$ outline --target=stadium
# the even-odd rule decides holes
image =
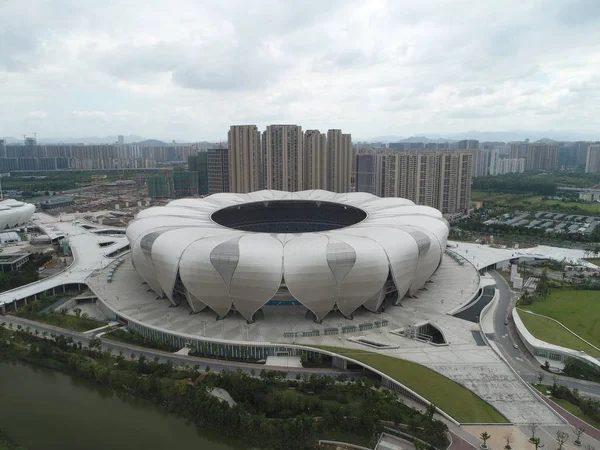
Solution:
[[[31,219],[35,211],[35,206],[31,204],[25,203],[11,199],[9,199],[0,201],[0,230],[15,228],[27,224]]]
[[[439,211],[401,198],[382,198],[366,193],[336,193],[320,190],[293,192],[265,190],[246,194],[222,193],[199,199],[182,199],[141,211],[129,225],[126,232],[132,251],[132,261],[136,271],[154,292],[177,306],[186,301],[193,314],[208,309],[223,319],[233,310],[250,323],[265,305],[303,307],[313,320],[320,323],[330,312],[338,311],[349,319],[360,308],[379,313],[386,305],[391,307],[405,296],[411,296],[424,286],[440,265],[450,228]]]

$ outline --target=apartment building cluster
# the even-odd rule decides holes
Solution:
[[[356,191],[366,192],[385,197],[401,197],[409,199],[418,204],[435,207],[447,215],[466,211],[470,207],[473,164],[473,153],[465,150],[409,150],[395,151],[362,149],[358,151],[356,158]]]
[[[190,154],[194,154],[198,152],[197,144],[177,144],[161,146],[151,146],[132,144],[111,144],[95,145],[73,144],[40,145],[33,138],[26,138],[23,144],[6,144],[4,140],[0,140],[0,171],[4,172],[21,170],[25,171],[46,170],[101,170],[124,169],[144,169],[157,167],[157,163],[176,161],[185,162]]]
[[[352,191],[355,155],[350,134],[345,134],[339,129],[329,129],[326,134],[316,130],[307,130],[303,132],[302,127],[297,125],[270,125],[261,133],[255,125],[235,125],[230,127],[228,138],[228,155],[229,187],[232,192],[244,193],[262,189],[274,189],[292,191],[311,189],[324,189],[336,192],[347,192]]]

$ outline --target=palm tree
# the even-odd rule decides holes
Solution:
[[[544,447],[544,444],[541,444],[541,440],[538,436],[534,438],[529,441],[535,446],[535,450],[539,450],[539,449]]]
[[[480,438],[483,442],[483,444],[481,446],[482,449],[486,449],[488,448],[486,442],[492,437],[486,432],[488,431],[484,431],[484,432],[480,434]]]

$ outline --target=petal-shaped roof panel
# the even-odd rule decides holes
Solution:
[[[341,230],[338,233],[358,235],[372,240],[378,244],[386,254],[393,280],[397,290],[399,299],[407,293],[415,274],[419,259],[419,248],[413,237],[407,232],[400,229],[380,227],[354,227]],[[336,231],[330,233],[336,235]]]
[[[215,247],[222,243],[230,240],[236,237],[235,233],[198,240],[192,243],[186,248],[181,257],[179,265],[179,271],[182,282],[189,292],[197,299],[205,304],[221,317],[225,316],[231,308],[232,303],[228,287],[222,276],[212,263],[211,258],[211,253]]]
[[[372,215],[379,211],[395,208],[393,209],[399,209],[396,207],[416,206],[413,202],[407,199],[399,198],[381,198],[374,196],[374,198],[366,202],[360,204],[361,208],[363,208],[368,211],[369,215]]]
[[[361,205],[368,202],[375,200],[373,199],[378,199],[378,197],[369,193],[360,192],[356,193],[352,193],[336,194],[333,200],[334,201],[342,203],[346,203],[350,204],[354,206]]]
[[[153,266],[155,270],[159,284],[167,297],[174,303],[173,291],[179,269],[179,264],[182,254],[189,245],[198,240],[217,235],[226,234],[230,235],[235,233],[234,231],[218,229],[198,228],[189,228],[184,233],[179,229],[172,229],[161,234],[154,242],[151,251]]]
[[[243,235],[238,242],[238,261],[231,281],[230,292],[233,303],[237,311],[247,320],[252,320],[254,313],[268,302],[277,292],[281,284],[283,267],[283,245],[279,240],[268,234],[256,233]]]
[[[383,287],[389,272],[389,264],[384,250],[373,240],[362,237],[337,233],[331,233],[327,256],[329,264],[333,260],[338,260],[335,264],[342,269],[342,273],[351,265],[350,269],[340,282],[338,278],[338,291],[336,301],[338,308],[346,317],[350,317],[356,309],[373,296]],[[345,245],[330,248],[331,244],[337,244],[341,242]],[[351,248],[354,252],[349,252],[347,248]]]
[[[327,247],[330,239],[325,235],[314,233],[306,233],[286,243],[283,250],[283,265],[285,284],[291,295],[316,315],[317,321],[322,320],[334,307],[337,295],[337,283],[327,259]]]

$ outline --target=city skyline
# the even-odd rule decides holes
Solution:
[[[350,130],[357,141],[392,134],[405,137],[425,134],[445,136],[468,131],[536,130],[558,140],[597,139],[600,84],[595,68],[600,52],[600,4],[583,0],[549,4],[494,1],[479,9],[463,1],[401,2],[334,1],[297,4],[274,1],[251,5],[234,2],[197,4],[181,1],[164,10],[159,3],[131,1],[124,5],[83,4],[65,0],[23,9],[17,2],[5,2],[1,19],[0,74],[4,107],[0,115],[0,136],[19,138],[23,134],[52,138],[136,133],[163,140],[223,140],[222,130],[232,123],[255,123],[261,128],[271,123],[302,123],[306,130],[324,124]]]

